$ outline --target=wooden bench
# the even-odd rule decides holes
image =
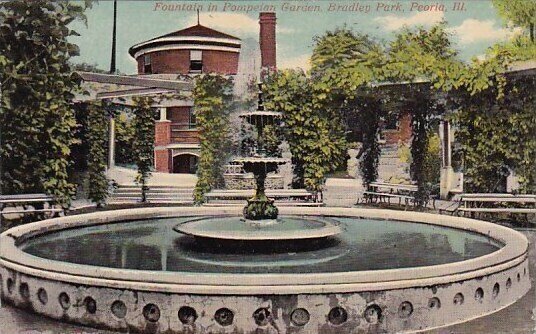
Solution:
[[[417,185],[399,184],[380,182],[371,182],[369,186],[368,190],[363,193],[364,197],[366,203],[371,203],[377,201],[381,202],[383,201],[391,205],[391,199],[398,199],[398,204],[401,205],[403,200],[406,207],[410,204],[415,204],[415,193],[417,193],[418,189]],[[433,207],[435,208],[435,198],[430,198],[426,203],[432,200]]]
[[[317,201],[314,194],[304,189],[268,189],[266,192],[266,196],[275,200],[278,205],[309,206],[319,206],[323,204]],[[243,205],[245,201],[253,196],[254,192],[253,190],[213,190],[205,195],[206,205],[210,206],[221,205]]]
[[[39,193],[37,194],[30,194],[8,195],[0,195],[0,227],[2,223],[2,218],[4,215],[15,214],[20,214],[43,213],[49,212],[54,213],[60,213],[64,212],[64,209],[55,207],[56,201],[54,197],[46,194]],[[9,207],[10,208],[15,208],[12,210],[4,210]],[[48,204],[48,208],[44,206]]]
[[[410,202],[414,201],[414,197],[412,196],[391,193],[376,192],[368,191],[363,192],[363,193],[367,201],[374,202],[377,200],[381,203],[383,199],[383,201],[389,204],[391,204],[391,199],[393,198],[398,199],[399,203],[400,206],[402,202],[402,200],[404,200],[406,207]]]
[[[536,195],[527,195],[523,194],[517,195],[505,193],[474,193],[472,194],[462,194],[457,196],[458,204],[453,213],[458,215],[468,213],[472,216],[476,214],[492,213],[527,214],[536,214]],[[516,205],[512,207],[504,206],[505,205]]]

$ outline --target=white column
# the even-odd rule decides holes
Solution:
[[[160,110],[160,121],[166,121],[167,119],[167,108],[165,107],[161,107]]]
[[[108,167],[112,169],[115,165],[115,119],[114,117],[110,117],[109,128],[109,132],[108,163]]]
[[[451,165],[452,161],[452,149],[451,145],[452,139],[451,127],[448,121],[444,120],[440,122],[440,127],[439,132],[440,136],[442,159],[442,163],[440,177],[440,199],[447,199],[450,192],[453,187],[453,184],[455,180],[455,174],[453,169]]]
[[[442,153],[442,167],[450,167],[451,165],[452,148],[451,145],[452,138],[451,137],[451,129],[450,122],[446,121],[441,121],[440,124],[441,129],[440,130],[441,143]]]

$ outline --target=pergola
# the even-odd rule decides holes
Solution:
[[[99,100],[108,100],[115,104],[127,106],[134,106],[132,98],[136,96],[181,93],[187,96],[192,89],[192,83],[184,80],[176,79],[176,76],[163,76],[160,78],[153,76],[150,77],[106,74],[87,72],[77,72],[83,78],[82,87],[88,94],[80,94],[76,96],[76,102],[81,103]],[[108,167],[111,168],[115,166],[115,120],[112,114],[109,118],[109,128]],[[160,120],[166,120],[166,107],[170,105],[176,106],[185,105],[191,105],[191,101],[169,99],[165,99],[153,106],[160,109]]]
[[[463,183],[463,176],[455,172],[452,166],[452,144],[454,141],[454,133],[450,121],[441,116],[439,127],[439,131],[441,147],[441,166],[440,189],[440,197],[446,200],[451,192],[461,191],[461,189],[457,189],[457,182]],[[536,60],[531,60],[513,63],[505,73],[507,80],[523,77],[532,77],[536,76]],[[416,80],[411,82],[402,82],[396,83],[386,82],[373,85],[373,87],[384,88],[404,89],[411,85],[424,85],[429,86],[430,82],[426,80]]]
[[[77,102],[86,102],[94,100],[108,99],[113,103],[129,106],[133,106],[132,97],[144,95],[153,95],[179,92],[188,95],[192,88],[192,83],[178,78],[172,75],[164,75],[160,77],[153,76],[149,77],[104,74],[85,72],[78,72],[83,80],[83,87],[90,94],[77,96]],[[456,174],[452,166],[452,145],[454,138],[452,127],[448,120],[440,118],[439,133],[441,141],[441,150],[442,154],[441,165],[440,194],[441,198],[447,198],[452,191],[456,191],[456,185],[461,176]],[[511,79],[536,75],[536,60],[513,63],[506,72],[507,79]],[[115,119],[110,115],[109,148],[108,166],[112,168],[115,164],[114,158],[115,150]],[[390,83],[379,83],[373,87],[384,88],[404,89],[412,85],[429,85],[430,81],[422,80],[417,80],[412,82]],[[166,106],[172,105],[191,105],[192,101],[183,100],[161,101],[155,108],[160,107],[160,120],[166,120]]]

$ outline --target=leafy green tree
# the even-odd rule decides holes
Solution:
[[[448,91],[459,86],[459,81],[463,73],[464,68],[463,63],[459,60],[457,51],[453,46],[446,29],[446,25],[442,23],[427,29],[421,27],[413,29],[404,28],[396,34],[395,39],[388,44],[386,57],[387,61],[380,71],[384,73],[382,76],[385,80],[395,82],[402,82],[429,81],[432,87],[436,90]]]
[[[196,117],[200,140],[200,155],[197,174],[198,180],[194,192],[194,199],[196,203],[200,203],[204,202],[204,194],[215,188],[220,187],[224,185],[223,174],[224,165],[227,161],[230,144],[229,121],[229,113],[232,107],[232,92],[233,84],[232,79],[215,74],[209,74],[200,76],[196,79],[193,93]]]
[[[525,28],[529,35],[530,40],[533,44],[535,42],[536,10],[536,1],[532,0],[492,0],[493,5],[497,10],[499,14],[507,23],[511,22],[515,25]]]
[[[436,166],[438,162],[436,155],[429,148],[431,121],[441,115],[451,118],[459,128],[458,132],[463,152],[468,183],[470,190],[495,191],[499,179],[504,177],[510,169],[514,169],[521,178],[525,190],[533,189],[535,170],[529,161],[535,157],[536,123],[534,119],[533,82],[528,79],[506,78],[505,72],[513,60],[534,58],[534,47],[528,49],[521,39],[491,48],[485,61],[474,60],[471,64],[465,64],[459,59],[443,23],[430,28],[403,29],[384,47],[346,29],[338,29],[319,38],[312,57],[312,75],[315,80],[316,103],[326,100],[333,109],[350,110],[361,115],[364,155],[361,168],[365,183],[375,180],[379,149],[377,145],[378,117],[392,108],[411,110],[413,134],[411,151],[412,155],[411,174],[419,189],[417,201],[422,204],[436,174],[432,177],[428,170],[430,166]],[[385,81],[393,83],[413,82],[413,85],[387,85],[374,86]]]
[[[46,192],[55,196],[63,204],[68,205],[75,189],[68,179],[68,172],[70,148],[75,143],[74,130],[76,123],[73,111],[73,93],[79,86],[79,78],[71,72],[69,61],[72,56],[79,55],[78,47],[68,41],[68,37],[76,34],[68,25],[75,20],[84,20],[84,10],[87,5],[66,1],[51,2],[43,0],[27,1],[18,1],[0,2],[0,53],[2,57],[0,64],[0,81],[2,92],[0,123],[2,135],[1,158],[3,165],[0,177],[3,192],[12,193]]]
[[[134,107],[134,140],[133,144],[135,161],[138,169],[138,174],[136,178],[136,182],[141,185],[142,193],[141,201],[146,203],[147,197],[147,182],[151,174],[154,164],[154,130],[155,116],[153,107],[154,103],[154,98],[150,96],[137,96],[133,97]]]

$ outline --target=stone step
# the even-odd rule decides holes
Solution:
[[[170,197],[177,196],[181,197],[193,195],[193,191],[178,193],[180,192],[153,192],[149,191],[145,193],[150,195],[157,196],[172,196]],[[113,191],[113,195],[124,196],[137,196],[141,195],[142,191],[134,192],[115,191],[114,193]]]
[[[152,200],[148,199],[146,203],[159,204],[174,204],[189,205],[193,204],[193,200]],[[118,200],[114,199],[108,201],[107,204],[133,204],[140,203],[140,200],[124,200],[120,199]]]
[[[176,186],[169,186],[167,185],[165,186],[152,185],[148,187],[151,189],[158,190],[165,189],[182,190],[186,190],[193,189],[192,187]],[[127,185],[120,184],[122,185],[118,185],[118,188],[125,189],[141,189],[141,185],[129,184],[125,184]]]

